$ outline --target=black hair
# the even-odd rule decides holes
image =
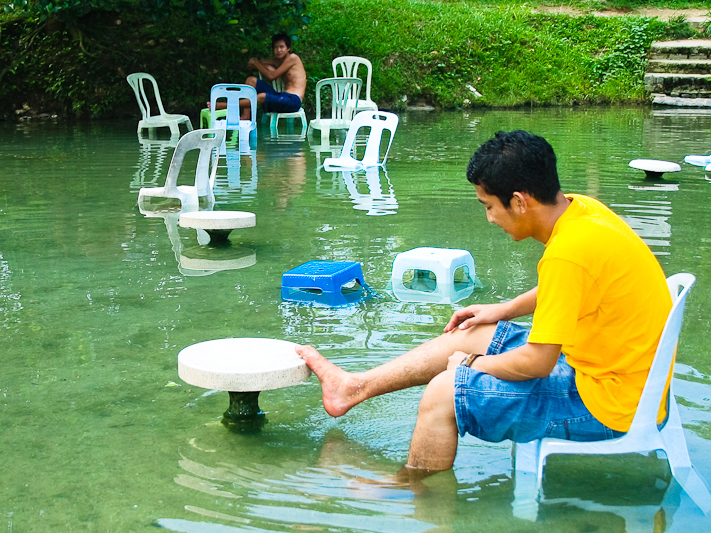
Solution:
[[[275,34],[272,38],[272,48],[278,41],[283,41],[288,49],[291,49],[291,45],[292,45],[291,39],[287,34],[283,33],[277,33],[279,34]]]
[[[491,139],[480,146],[470,160],[467,170],[467,178],[472,184],[481,186],[488,195],[496,196],[508,210],[514,192],[525,192],[541,203],[550,205],[555,204],[560,187],[556,166],[556,156],[550,144],[543,138],[522,130],[509,132],[499,132]]]

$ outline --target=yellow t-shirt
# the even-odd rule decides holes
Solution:
[[[584,404],[599,421],[617,431],[628,431],[638,403],[672,302],[662,269],[650,250],[628,225],[603,204],[588,196],[566,195],[572,202],[556,223],[538,267],[538,283],[537,301],[529,343],[561,344],[568,363],[576,370],[576,385]]]

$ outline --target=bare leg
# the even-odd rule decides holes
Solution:
[[[240,117],[241,120],[251,120],[251,105],[249,101],[250,100],[240,99],[241,116]],[[250,76],[245,80],[245,84],[256,88],[257,78],[254,76]],[[263,104],[264,100],[264,93],[262,93],[257,95],[257,101],[258,105]]]
[[[311,346],[299,346],[296,350],[304,359],[309,367],[317,376],[322,386],[324,407],[331,416],[338,417],[344,414],[354,406],[369,398],[405,388],[429,383],[434,377],[446,370],[449,356],[456,351],[484,353],[491,342],[495,329],[495,324],[478,326],[462,330],[457,329],[444,334],[421,345],[391,361],[362,373],[352,374],[342,370],[322,356]]]
[[[451,369],[437,375],[428,385],[420,402],[415,430],[412,437],[406,469],[418,469],[423,477],[433,472],[452,468],[456,454],[458,441],[458,431],[456,423],[454,400],[454,385],[455,369]],[[409,478],[414,475],[410,471]]]
[[[240,101],[241,114],[240,119],[243,120],[251,120],[251,102],[247,99],[242,98]],[[257,96],[257,105],[263,105],[265,98],[265,93],[259,93]]]

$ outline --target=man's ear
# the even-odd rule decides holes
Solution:
[[[528,200],[528,195],[524,193],[518,192],[514,192],[512,197],[510,201],[510,207],[520,213],[524,213],[529,207]]]

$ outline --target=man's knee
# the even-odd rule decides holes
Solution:
[[[257,78],[254,76],[250,76],[246,79],[245,84],[246,84],[256,88]]]
[[[418,413],[418,417],[422,416],[445,417],[454,417],[454,387],[455,369],[450,369],[442,372],[433,378],[427,386],[420,402]]]

